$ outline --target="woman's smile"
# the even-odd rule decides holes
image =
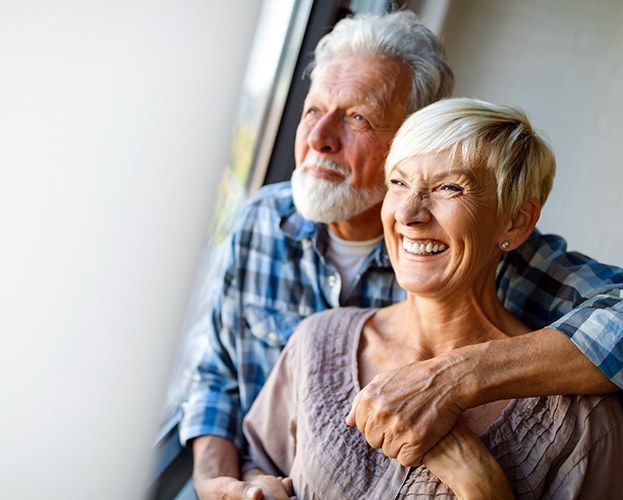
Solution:
[[[418,255],[435,255],[443,252],[448,249],[448,245],[432,239],[424,239],[412,240],[403,235],[402,238],[402,245],[403,249],[410,253]]]

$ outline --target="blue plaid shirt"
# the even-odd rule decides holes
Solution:
[[[183,418],[179,428],[182,443],[201,435],[214,435],[227,438],[243,451],[242,420],[260,390],[286,342],[300,321],[312,313],[340,306],[382,307],[405,298],[405,292],[397,285],[383,242],[376,247],[359,269],[357,283],[347,304],[339,303],[341,279],[335,267],[327,258],[327,229],[325,225],[312,223],[296,212],[292,200],[290,182],[265,187],[245,206],[237,219],[228,248],[229,252],[221,284],[215,295],[210,321],[205,321],[205,347],[187,400],[183,406]],[[498,294],[505,307],[534,329],[549,325],[563,332],[616,384],[623,387],[623,285],[623,270],[603,265],[580,254],[566,252],[565,240],[553,235],[544,236],[536,231],[519,251],[509,252],[498,268],[497,280]]]

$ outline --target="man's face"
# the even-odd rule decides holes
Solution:
[[[382,166],[390,141],[405,117],[411,84],[410,73],[405,64],[394,60],[368,56],[364,57],[349,56],[335,60],[316,73],[307,97],[296,135],[295,158],[297,167],[293,177],[296,207],[303,204],[301,198],[309,199],[315,186],[319,194],[313,202],[309,202],[313,207],[332,204],[334,209],[322,222],[331,222],[342,219],[348,219],[381,202],[384,191],[384,178]]]

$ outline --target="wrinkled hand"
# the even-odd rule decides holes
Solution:
[[[285,478],[266,475],[261,475],[250,481],[255,485],[259,487],[263,493],[263,497],[258,497],[267,500],[289,500],[295,498],[293,495],[293,490],[291,478]]]
[[[198,499],[203,500],[290,500],[294,498],[293,493],[292,482],[290,478],[284,478],[265,475],[256,475],[252,480],[244,481],[239,480],[232,477],[221,477],[198,481],[194,480],[194,488]]]
[[[198,481],[195,477],[193,481],[195,492],[199,500],[239,500],[243,499],[258,500],[263,499],[262,490],[255,485],[248,482],[241,481],[232,477],[216,477],[218,478],[207,479]]]
[[[421,464],[423,455],[454,427],[460,414],[466,409],[466,404],[460,391],[463,370],[463,359],[459,356],[450,353],[421,362],[413,363],[397,369],[378,374],[355,398],[346,421],[347,425],[358,427],[372,447],[381,449],[386,456],[397,459],[403,466],[415,466]]]
[[[513,495],[504,472],[498,463],[475,433],[464,423],[460,419],[456,426],[423,457],[424,465],[455,493],[459,500],[466,499],[499,500],[512,499]]]

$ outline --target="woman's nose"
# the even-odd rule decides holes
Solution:
[[[311,148],[319,152],[328,153],[336,153],[341,147],[339,120],[335,113],[326,113],[316,121],[308,137],[308,142]]]
[[[432,215],[429,209],[428,202],[428,198],[425,194],[419,193],[413,193],[404,199],[396,211],[394,216],[396,221],[404,225],[419,224],[429,223],[432,218]]]

